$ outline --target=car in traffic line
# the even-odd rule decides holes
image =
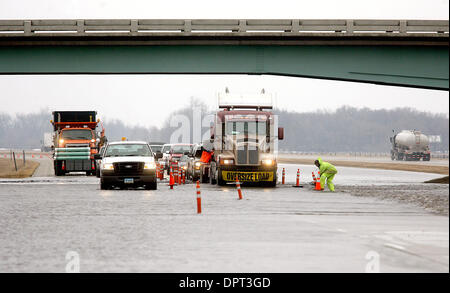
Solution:
[[[183,163],[179,160],[186,155],[188,155],[192,150],[193,144],[179,143],[176,144],[172,144],[170,150],[168,160],[168,168],[170,169],[171,164],[175,164],[174,163],[178,164]],[[186,162],[186,159],[184,159],[183,162]]]
[[[142,186],[146,189],[157,190],[156,166],[152,151],[148,143],[141,141],[121,141],[119,142],[112,142],[107,145],[103,155],[97,154],[96,158],[101,158],[100,171],[100,185],[101,189],[110,189],[113,187],[137,187]]]
[[[162,155],[162,159],[158,159],[158,161],[161,166],[162,170],[168,171],[167,172],[168,176],[169,174],[169,168],[168,163],[169,161],[170,151],[172,144],[164,144],[161,151]]]
[[[202,143],[194,145],[194,146],[190,154],[188,155],[189,157],[187,165],[187,174],[188,178],[195,182],[199,180],[203,183],[209,182],[209,163],[205,163],[200,161],[202,154],[204,150]]]
[[[149,142],[149,144],[154,155],[155,159],[155,161],[157,161],[163,157],[162,148],[165,143],[161,142]]]

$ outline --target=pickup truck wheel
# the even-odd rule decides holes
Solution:
[[[111,189],[111,186],[109,184],[102,182],[100,182],[100,189],[103,190],[107,190]]]
[[[147,183],[145,186],[145,189],[148,190],[157,190],[157,182],[155,181],[151,183]]]

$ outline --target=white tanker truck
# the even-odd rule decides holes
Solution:
[[[416,130],[404,130],[390,138],[392,146],[391,153],[391,160],[402,160],[409,161],[414,160],[418,161],[422,158],[423,161],[430,161],[429,140],[427,136]]]

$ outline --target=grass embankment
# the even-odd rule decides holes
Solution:
[[[32,176],[34,172],[39,165],[39,163],[35,161],[27,160],[25,165],[23,164],[23,160],[16,160],[17,166],[17,171],[15,170],[14,161],[7,159],[0,158],[0,178],[24,178]]]
[[[327,161],[336,166],[352,167],[363,168],[382,169],[389,170],[410,171],[415,172],[434,173],[446,175],[449,175],[449,167],[447,166],[422,165],[418,164],[410,164],[388,163],[375,162],[353,161],[340,161],[331,159]],[[314,160],[312,160],[309,158],[278,158],[278,162],[283,163],[304,164],[308,164],[313,165]]]
[[[449,176],[445,176],[445,177],[434,179],[427,181],[424,182],[426,183],[434,183],[445,184],[449,184]]]

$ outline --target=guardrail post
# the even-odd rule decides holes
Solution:
[[[31,21],[29,20],[25,20],[24,23],[24,33],[27,37],[28,36],[32,34],[31,27]]]
[[[77,33],[82,34],[84,34],[85,33],[84,20],[77,20]]]
[[[24,167],[26,163],[25,153],[24,149],[23,151],[23,163]]]
[[[190,20],[185,20],[184,23],[184,27],[183,32],[185,32],[190,33],[192,30],[192,21]]]
[[[15,168],[16,173],[17,171],[17,167],[15,155],[15,152],[13,152],[13,157]]]
[[[294,19],[293,21],[292,19],[291,27],[292,25],[291,33],[299,33],[300,29],[300,21],[298,19]]]
[[[347,20],[346,23],[346,33],[349,34],[353,34],[354,26],[354,20]]]
[[[246,26],[246,20],[239,20],[239,32],[242,33],[246,32],[247,28],[246,29],[247,24]]]
[[[407,21],[405,20],[400,20],[400,25],[399,32],[402,33],[407,33]]]
[[[133,36],[134,35],[138,33],[138,20],[131,20],[131,23],[130,32]]]

